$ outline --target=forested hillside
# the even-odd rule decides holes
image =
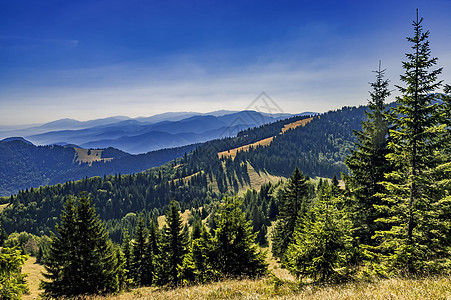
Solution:
[[[238,192],[243,186],[250,186],[249,165],[258,172],[266,170],[271,173],[287,177],[297,164],[312,166],[305,173],[311,176],[332,176],[346,170],[343,161],[348,149],[352,147],[354,139],[352,129],[359,129],[365,107],[358,108],[345,108],[323,114],[304,126],[280,134],[284,125],[292,123],[310,116],[294,117],[241,132],[234,138],[227,138],[208,142],[198,147],[192,152],[161,167],[151,169],[145,172],[132,175],[122,175],[118,174],[84,179],[51,186],[22,190],[18,194],[4,199],[11,204],[0,216],[3,228],[9,233],[15,231],[26,231],[36,234],[48,234],[58,220],[58,216],[64,202],[71,195],[79,195],[84,192],[90,194],[102,218],[113,223],[123,218],[130,212],[136,213],[145,210],[156,215],[160,214],[172,198],[179,202],[182,208],[196,208],[222,198],[224,194]],[[273,142],[267,147],[258,147],[246,153],[239,153],[235,159],[218,157],[219,152],[249,144],[270,137],[274,137]],[[107,167],[112,164],[102,164]],[[126,157],[120,160],[131,159]]]
[[[125,174],[137,173],[150,168],[161,165],[194,149],[198,145],[192,145],[176,148],[160,150],[138,155],[131,155],[117,149],[109,148],[101,150],[97,161],[90,163],[80,160],[78,154],[81,150],[73,146],[38,146],[19,140],[12,140],[8,141],[0,141],[0,196],[8,196],[23,189],[36,188],[40,186],[51,185],[84,178],[118,173]]]

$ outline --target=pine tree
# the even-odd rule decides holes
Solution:
[[[275,220],[279,213],[279,211],[278,207],[274,199],[274,197],[271,197],[270,203],[268,209],[268,218],[271,220]]]
[[[150,247],[152,253],[154,256],[159,254],[159,243],[160,237],[158,227],[154,220],[152,220],[150,221],[149,230],[149,249]]]
[[[353,196],[352,203],[354,226],[356,226],[356,234],[362,244],[371,245],[375,242],[371,238],[377,230],[385,229],[380,224],[373,222],[378,218],[382,217],[381,213],[376,210],[375,205],[382,205],[380,195],[385,192],[384,186],[380,183],[385,180],[384,175],[390,171],[390,165],[386,157],[389,152],[388,145],[389,124],[385,116],[386,109],[385,100],[390,94],[388,87],[389,81],[384,79],[385,70],[381,70],[381,65],[379,61],[379,68],[376,72],[376,81],[370,84],[373,89],[370,93],[371,98],[368,104],[369,110],[365,112],[366,120],[362,122],[362,131],[353,131],[357,138],[356,149],[351,151],[351,155],[346,158],[345,162],[352,173],[350,176],[344,175],[345,181]]]
[[[25,279],[27,275],[21,272],[22,266],[29,256],[20,253],[22,251],[15,248],[11,248],[3,247],[0,251],[0,299],[21,299],[22,294],[24,294],[28,292],[27,284]]]
[[[190,240],[193,241],[201,237],[202,233],[202,222],[200,218],[195,218],[193,223],[191,233]]]
[[[218,227],[215,231],[215,236],[213,242],[213,247],[214,259],[213,264],[215,269],[224,276],[238,277],[243,275],[252,277],[266,274],[268,265],[265,261],[265,253],[258,250],[257,245],[254,244],[256,233],[252,234],[252,228],[250,221],[246,221],[245,213],[241,209],[242,202],[236,198],[225,198],[223,204],[220,208],[218,223]]]
[[[305,213],[307,209],[308,203],[307,194],[308,196],[308,184],[307,179],[297,167],[296,168],[288,181],[285,188],[282,193],[282,198],[279,207],[279,212],[278,221],[275,226],[272,242],[272,251],[275,257],[282,259],[285,252],[291,242],[297,219]]]
[[[132,283],[133,279],[132,270],[133,272],[132,261],[132,247],[130,238],[129,234],[127,230],[125,230],[123,234],[122,250],[124,261],[125,276],[130,283],[131,285]]]
[[[286,253],[286,264],[291,273],[301,278],[311,278],[315,281],[320,281],[322,282],[342,279],[348,272],[348,264],[352,251],[352,223],[346,213],[346,212],[337,208],[337,199],[333,198],[333,187],[327,184],[322,191],[323,195],[322,200],[317,203],[305,214],[301,218],[294,233],[293,243],[290,244]]]
[[[66,202],[61,216],[61,224],[56,226],[58,236],[52,233],[50,252],[46,262],[44,276],[48,281],[42,281],[41,286],[44,290],[43,297],[71,297],[82,295],[105,293],[112,293],[118,291],[121,284],[118,280],[118,266],[112,244],[104,225],[96,214],[90,199],[83,195],[77,202],[73,197]]]
[[[265,224],[264,223],[261,227],[260,231],[258,233],[257,237],[257,241],[259,245],[264,245],[268,243],[267,236],[267,228]]]
[[[429,242],[427,246],[429,257],[429,261],[426,262],[429,271],[440,273],[444,271],[450,271],[451,267],[451,229],[451,94],[451,86],[447,85],[443,91],[448,94],[442,94],[442,102],[440,106],[440,127],[438,131],[438,144],[441,146],[435,151],[437,160],[437,167],[431,170],[431,175],[434,180],[435,186],[432,196],[434,200],[428,213],[429,223],[425,231],[425,237]]]
[[[182,232],[184,227],[179,209],[178,203],[173,199],[170,203],[169,209],[166,213],[166,224],[163,228],[162,235],[162,243],[158,266],[159,268],[159,284],[170,284],[176,287],[180,282],[180,271],[186,251],[185,241],[187,239]]]
[[[218,277],[217,272],[213,269],[212,262],[214,258],[213,249],[213,240],[210,234],[203,225],[200,230],[200,236],[192,240],[189,250],[183,261],[183,280],[200,283],[204,283],[210,280],[213,280]]]
[[[430,271],[434,269],[436,264],[443,258],[443,247],[440,236],[444,233],[437,232],[437,226],[440,221],[436,217],[436,210],[443,210],[442,204],[437,201],[437,190],[432,173],[439,163],[435,150],[439,148],[438,137],[440,117],[435,92],[442,83],[436,79],[443,69],[429,70],[437,63],[437,58],[431,58],[428,38],[429,31],[423,32],[422,24],[423,18],[419,19],[417,10],[417,19],[413,22],[414,36],[406,38],[412,45],[413,53],[406,55],[407,61],[402,63],[405,72],[401,79],[407,87],[398,86],[402,96],[397,98],[398,106],[393,110],[397,117],[393,119],[395,127],[390,132],[392,140],[389,144],[389,149],[393,152],[388,155],[389,161],[394,165],[395,170],[387,174],[387,180],[385,184],[387,195],[385,199],[390,204],[380,208],[391,213],[392,217],[388,217],[381,220],[392,228],[388,231],[381,231],[376,235],[383,240],[380,247],[387,255],[386,266],[408,274]]]
[[[146,250],[148,246],[147,241],[147,235],[148,237],[147,229],[144,222],[144,217],[141,213],[138,217],[138,221],[135,229],[135,233],[134,238],[132,242],[132,268],[133,278],[134,284],[138,286],[142,286],[146,284],[145,279],[147,271],[146,268]]]

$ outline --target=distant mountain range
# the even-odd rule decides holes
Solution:
[[[63,119],[25,129],[4,131],[0,131],[0,137],[22,137],[36,145],[77,145],[83,148],[104,148],[113,147],[132,154],[144,153],[161,149],[177,147],[208,141],[213,139],[234,136],[240,131],[250,128],[259,126],[292,116],[292,114],[270,114],[253,111],[243,111],[239,112],[222,110],[205,114],[193,112],[174,112],[133,119],[123,116],[119,116],[82,122],[71,119]],[[298,114],[299,115],[316,114],[311,112]]]

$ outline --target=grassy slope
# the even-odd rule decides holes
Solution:
[[[79,164],[83,163],[87,163],[91,166],[93,162],[97,162],[101,161],[105,162],[110,161],[114,158],[101,158],[103,150],[96,150],[77,148],[73,148],[76,152],[74,160]]]
[[[233,159],[235,158],[238,152],[243,151],[247,152],[252,146],[252,148],[256,148],[258,146],[269,146],[273,140],[275,138],[273,137],[268,137],[270,138],[263,139],[254,143],[246,145],[237,148],[226,150],[228,151],[219,152],[218,155],[219,158],[224,157],[230,157]],[[300,126],[304,126],[313,120],[313,116],[312,118],[304,119],[288,124],[284,125],[284,126],[279,134],[284,134],[287,130],[294,129]]]
[[[296,283],[295,278],[289,274],[287,270],[281,268],[268,251],[268,259],[270,271],[273,275],[254,280],[249,279],[229,280],[201,285],[182,287],[175,289],[167,289],[152,287],[139,288],[113,296],[102,297],[98,296],[90,299],[122,299],[126,300],[133,299],[243,299],[353,299],[404,299],[408,300],[431,299],[440,299],[447,300],[451,299],[451,278],[447,276],[416,279],[397,278],[385,279],[372,282],[360,282],[335,285],[326,285],[320,286],[309,284],[302,286]],[[30,257],[23,268],[23,273],[30,273],[27,279],[30,290],[30,295],[24,295],[23,300],[39,298],[39,283],[42,278],[43,267],[35,262],[35,258]],[[184,220],[187,215],[187,211],[184,212]]]
[[[101,297],[92,297],[91,299],[205,299],[357,299],[406,299],[410,300],[427,299],[451,299],[451,277],[434,277],[418,279],[405,279],[397,278],[387,279],[371,282],[350,283],[338,285],[326,285],[322,286],[308,285],[300,286],[290,279],[278,280],[271,276],[267,277],[255,280],[246,279],[238,280],[229,280],[201,285],[191,286],[174,289],[164,289],[152,287],[138,288],[115,296]],[[39,298],[38,284],[41,277],[40,272],[43,268],[39,265],[33,263],[34,259],[30,258],[22,270],[30,274],[28,278],[30,293],[22,298],[26,299]]]
[[[218,153],[218,158],[225,157],[230,157],[234,159],[237,153],[241,151],[243,151],[247,152],[251,147],[255,148],[258,146],[269,146],[274,138],[275,137],[271,137],[264,139],[254,143],[243,146],[225,151]]]
[[[27,278],[26,277],[27,282],[30,292],[28,295],[24,295],[23,298],[25,300],[30,299],[34,299],[34,297],[39,297],[39,293],[43,291],[39,290],[39,286],[41,279],[43,279],[41,272],[44,271],[44,267],[40,264],[36,264],[36,258],[34,257],[29,257],[22,269],[22,273],[27,273],[29,274]]]
[[[5,207],[9,205],[9,203],[4,203],[6,204],[0,204],[0,212],[2,212],[4,208],[7,208]]]

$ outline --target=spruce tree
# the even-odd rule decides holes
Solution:
[[[44,266],[45,270],[44,277],[48,281],[42,281],[41,286],[44,290],[43,296],[48,298],[71,297],[83,295],[113,293],[119,290],[120,284],[118,277],[119,272],[114,249],[104,225],[96,214],[90,199],[83,195],[77,202],[73,197],[65,203],[61,218],[61,223],[56,226],[57,235],[52,233],[51,240],[50,252]]]
[[[152,220],[150,221],[149,230],[149,248],[150,248],[153,255],[158,255],[159,253],[159,244],[160,236],[158,227],[154,220]]]
[[[147,272],[146,268],[147,250],[148,245],[147,240],[148,235],[146,227],[144,221],[144,216],[141,214],[139,214],[133,242],[132,243],[132,271],[134,284],[138,286],[142,286],[146,284],[146,280]]]
[[[242,201],[235,197],[231,198],[226,197],[223,204],[220,208],[218,223],[218,227],[215,231],[213,243],[213,251],[214,257],[213,264],[215,269],[224,276],[228,277],[249,276],[253,277],[266,274],[268,265],[265,261],[265,253],[260,251],[254,243],[257,233],[252,233],[252,227],[249,221],[246,220],[245,214],[241,209]]]
[[[29,290],[25,279],[27,275],[22,273],[22,266],[25,262],[27,260],[28,256],[21,253],[21,250],[14,248],[3,247],[0,251],[0,299],[21,299],[22,294],[26,294]]]
[[[124,266],[126,279],[130,281],[130,284],[133,280],[133,276],[132,271],[133,271],[132,262],[132,247],[130,237],[128,231],[129,230],[125,230],[123,234],[122,251],[124,258]]]
[[[300,278],[310,278],[316,281],[324,282],[329,281],[334,281],[342,279],[347,275],[349,260],[352,253],[352,223],[346,212],[336,207],[341,201],[333,197],[333,186],[329,185],[324,185],[321,200],[317,203],[305,214],[301,217],[294,233],[293,242],[290,244],[286,253],[286,264],[290,272]]]
[[[200,230],[200,236],[192,240],[188,252],[183,261],[183,280],[188,281],[202,283],[212,280],[218,277],[217,271],[213,269],[212,261],[214,260],[213,244],[213,240],[211,235],[203,225]]]
[[[267,228],[265,224],[263,224],[258,232],[257,239],[256,239],[259,245],[264,245],[268,243],[267,236]]]
[[[407,60],[403,65],[405,72],[400,79],[407,85],[404,87],[398,86],[402,96],[397,98],[397,105],[394,109],[394,129],[389,131],[392,139],[388,146],[391,152],[388,156],[389,161],[394,165],[395,170],[386,174],[387,180],[385,186],[387,190],[386,200],[388,204],[380,209],[390,212],[391,216],[380,220],[392,228],[387,231],[381,231],[376,235],[382,240],[380,250],[387,254],[387,266],[402,272],[410,274],[430,271],[435,268],[436,263],[443,258],[443,246],[441,242],[436,242],[443,233],[437,231],[437,225],[436,210],[442,210],[442,206],[437,197],[437,190],[432,171],[439,165],[439,160],[436,154],[436,149],[440,148],[438,136],[440,116],[435,93],[442,83],[436,79],[443,69],[430,70],[437,63],[437,58],[432,58],[428,40],[429,31],[423,32],[423,18],[419,19],[417,10],[417,19],[413,22],[414,36],[406,38],[412,45],[413,53],[406,54]]]
[[[371,97],[368,104],[369,110],[365,112],[366,120],[362,122],[362,131],[353,131],[357,138],[356,149],[351,151],[351,155],[346,158],[345,162],[351,172],[351,175],[343,175],[347,186],[349,187],[353,197],[352,206],[354,225],[356,228],[355,233],[361,244],[371,245],[375,242],[371,238],[376,231],[384,228],[374,221],[383,215],[375,209],[375,205],[382,205],[380,195],[385,192],[385,187],[380,183],[385,180],[384,175],[390,171],[390,165],[386,157],[389,152],[388,145],[389,124],[385,116],[386,111],[385,100],[390,94],[388,87],[389,81],[384,79],[385,70],[381,70],[381,65],[379,61],[379,68],[376,72],[376,81],[370,84],[373,89],[370,93]]]
[[[159,270],[158,274],[159,276],[158,280],[160,284],[168,284],[176,286],[180,283],[180,271],[186,251],[186,247],[185,242],[187,238],[183,235],[183,228],[184,228],[179,210],[178,202],[172,199],[168,210],[166,213],[166,224],[163,228],[162,235],[161,253],[160,253],[158,266]]]
[[[275,226],[272,241],[272,251],[275,257],[282,259],[285,252],[291,242],[297,219],[306,212],[308,204],[308,184],[307,179],[297,167],[296,168],[288,181],[282,193],[282,198],[279,207],[279,212],[278,221]]]

